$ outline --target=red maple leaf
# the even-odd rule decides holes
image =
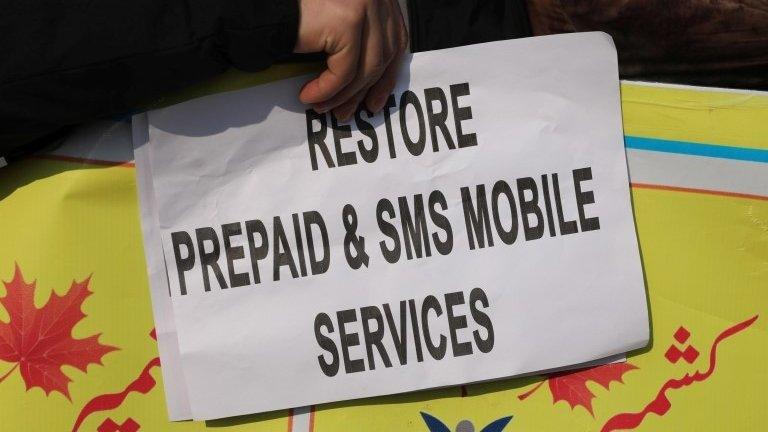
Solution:
[[[566,401],[574,409],[577,405],[583,407],[594,417],[592,405],[592,400],[595,396],[586,385],[588,381],[595,382],[608,390],[610,383],[615,381],[623,384],[623,374],[638,368],[630,363],[612,363],[595,367],[557,373],[549,375],[547,380],[540,383],[532,389],[518,396],[519,400],[524,400],[538,389],[544,382],[548,382],[553,399],[553,404],[559,401]]]
[[[0,381],[4,380],[15,368],[19,368],[27,390],[39,386],[47,395],[56,390],[71,400],[68,389],[68,383],[72,381],[60,370],[63,365],[72,366],[86,373],[88,364],[101,364],[101,358],[106,354],[118,348],[104,345],[99,342],[100,333],[83,339],[74,339],[71,335],[73,327],[86,316],[80,309],[85,299],[93,293],[88,289],[90,277],[81,282],[73,282],[68,292],[61,296],[53,292],[43,307],[38,309],[34,305],[35,282],[29,284],[24,281],[21,271],[16,264],[13,280],[4,283],[7,293],[0,301],[10,317],[9,323],[0,321],[0,360],[17,363],[10,371],[1,377]]]

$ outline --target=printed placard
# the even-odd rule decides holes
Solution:
[[[411,55],[382,114],[361,110],[347,123],[299,104],[296,95],[306,76],[235,92],[210,96],[149,113],[148,159],[183,371],[193,418],[207,419],[500,378],[590,361],[645,346],[649,331],[644,284],[632,214],[622,133],[616,53],[609,36],[601,33],[580,33],[491,43]]]

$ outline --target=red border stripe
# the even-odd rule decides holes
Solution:
[[[661,190],[680,192],[684,192],[722,196],[741,198],[768,201],[768,196],[759,195],[733,192],[704,189],[681,187],[674,186],[639,183],[633,183],[630,184],[634,188]]]
[[[315,420],[315,405],[312,405],[310,408],[309,428],[309,432],[314,432]]]
[[[293,409],[289,409],[288,412],[288,425],[287,430],[288,432],[292,432],[293,430],[293,419],[294,413]]]
[[[633,182],[629,184],[634,188],[660,190],[703,194],[721,196],[768,201],[768,196],[735,192],[713,190],[664,185]],[[115,166],[127,168],[135,168],[135,162],[123,162],[81,158],[69,156],[48,154],[32,155],[33,158],[89,164],[104,166]]]

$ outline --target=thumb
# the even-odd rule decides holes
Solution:
[[[333,97],[354,79],[357,74],[361,48],[361,31],[359,27],[350,31],[338,42],[326,47],[327,59],[326,69],[316,78],[306,83],[300,92],[299,97],[304,104],[317,104]]]

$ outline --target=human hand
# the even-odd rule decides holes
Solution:
[[[295,53],[327,52],[327,68],[316,78],[306,83],[300,91],[299,98],[303,103],[312,105],[317,112],[332,111],[338,119],[348,120],[363,100],[367,109],[373,112],[381,110],[395,85],[398,69],[408,43],[408,36],[397,0],[299,0],[300,16],[299,31]]]

